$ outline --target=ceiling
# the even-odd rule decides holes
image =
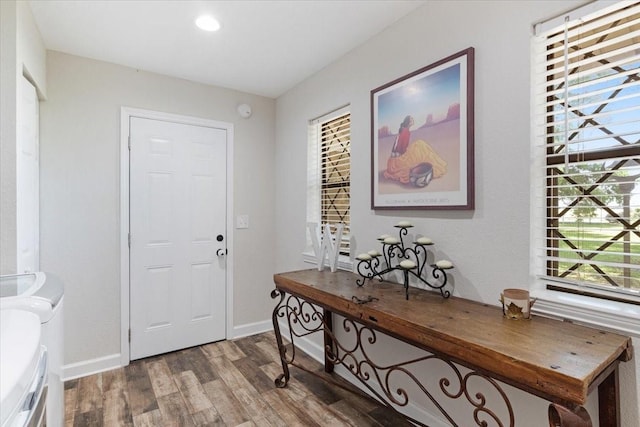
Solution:
[[[46,0],[31,0],[29,3],[47,49],[128,66],[134,68],[275,98],[345,54],[423,4],[425,1],[383,0],[356,0],[350,1],[324,0],[271,1],[87,0],[76,1]],[[204,13],[214,15],[222,24],[218,32],[204,32],[194,25],[195,18]]]

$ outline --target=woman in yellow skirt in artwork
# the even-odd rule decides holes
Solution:
[[[433,179],[443,176],[446,172],[447,164],[429,144],[423,140],[416,140],[409,144],[406,150],[402,155],[394,157],[390,157],[387,162],[387,168],[383,174],[385,178],[397,181],[403,184],[411,183],[419,187],[424,187]]]

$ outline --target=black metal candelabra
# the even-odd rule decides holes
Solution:
[[[433,245],[431,239],[424,237],[416,239],[412,246],[405,246],[403,238],[408,234],[408,228],[414,227],[410,224],[403,221],[394,227],[399,228],[399,239],[389,235],[382,235],[378,239],[382,244],[382,253],[374,250],[361,254],[356,257],[358,261],[357,271],[361,278],[356,280],[357,286],[363,286],[367,279],[377,278],[381,281],[384,280],[384,275],[393,271],[402,271],[406,300],[409,296],[409,281],[410,275],[431,288],[439,291],[443,298],[447,298],[451,295],[449,291],[444,289],[447,282],[446,270],[454,268],[450,261],[444,260],[437,261],[433,264],[428,264],[428,252],[427,247]],[[427,264],[431,270],[432,282],[422,275],[428,273]]]

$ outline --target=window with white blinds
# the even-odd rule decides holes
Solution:
[[[623,299],[640,293],[640,2],[636,1],[597,2],[569,14],[559,21],[537,25],[533,48],[534,86],[534,163],[540,171],[537,204],[546,214],[536,234],[543,236],[538,253],[542,260],[541,276],[555,282],[561,287],[599,295],[613,294]]]
[[[324,225],[328,224],[332,226],[332,231],[335,231],[334,225],[340,223],[344,224],[340,253],[344,255],[349,255],[350,228],[350,114],[346,107],[314,120],[309,124],[308,159],[308,186],[307,221]]]

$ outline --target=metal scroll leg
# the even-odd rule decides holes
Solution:
[[[325,372],[330,373],[334,372],[334,365],[331,358],[335,358],[335,350],[333,341],[332,337],[333,329],[333,321],[332,312],[325,309],[323,314],[324,322],[324,347],[325,359],[324,368]]]
[[[600,426],[621,427],[619,392],[619,381],[618,368],[614,369],[598,387],[599,415],[599,422]]]
[[[279,375],[274,382],[277,388],[284,388],[287,384],[290,378],[290,374],[286,357],[286,348],[283,341],[279,325],[278,318],[284,316],[278,314],[282,310],[286,310],[286,308],[283,304],[285,293],[276,289],[271,292],[271,298],[276,298],[280,295],[280,300],[274,309],[272,316],[272,320],[280,357],[283,370],[283,374]]]
[[[576,407],[574,411],[572,411],[563,406],[553,403],[549,405],[548,413],[549,415],[549,427],[592,427],[592,423],[588,412],[581,406]]]
[[[405,295],[407,301],[409,298],[409,270],[404,269],[406,270],[403,271],[404,275],[404,281]]]

